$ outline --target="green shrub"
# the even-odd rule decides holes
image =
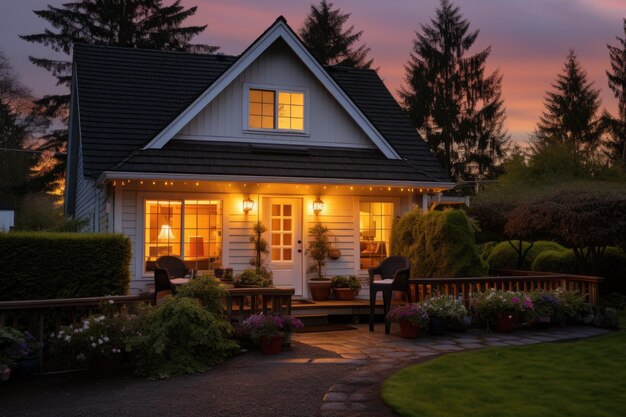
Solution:
[[[273,275],[271,271],[269,271],[262,266],[258,271],[254,268],[250,268],[245,270],[241,273],[236,276],[233,280],[233,285],[236,287],[248,286],[267,287],[273,287]]]
[[[130,269],[131,247],[129,239],[124,235],[108,234],[45,233],[37,232],[14,232],[0,235],[0,300],[17,300],[118,295],[127,293],[130,277]]]
[[[238,346],[230,337],[233,330],[230,323],[205,310],[198,301],[190,298],[169,297],[163,304],[145,316],[138,335],[128,342],[127,349],[132,353],[136,363],[135,372],[140,375],[155,378],[166,378],[175,375],[205,372],[209,367],[225,360],[237,351]]]
[[[481,260],[474,242],[474,228],[469,219],[463,211],[454,210],[432,211],[425,215],[418,215],[414,212],[409,213],[395,223],[392,239],[394,244],[392,253],[408,257],[411,262],[411,276],[416,277],[443,277],[484,276],[487,271],[486,264]],[[409,239],[409,226],[411,234]]]
[[[205,275],[201,275],[193,279],[188,283],[177,288],[176,297],[186,297],[198,299],[203,307],[209,312],[219,316],[224,315],[224,300],[228,294],[225,286],[221,284],[219,280]]]
[[[339,276],[339,275],[332,278],[331,283],[331,287],[336,288],[350,288],[357,291],[361,289],[361,283],[359,279],[354,275],[350,276]]]
[[[607,247],[603,256],[601,259],[598,270],[598,275],[605,278],[605,280],[602,285],[602,289],[604,294],[617,293],[626,294],[626,253],[618,248],[614,247]]]
[[[564,249],[562,250],[546,250],[537,255],[532,265],[532,270],[537,271],[561,273],[576,273],[576,259],[572,249]]]
[[[491,251],[487,258],[487,262],[490,269],[518,269],[518,254],[508,241],[504,241],[497,244]],[[523,261],[521,269],[530,271],[534,261],[539,254],[545,251],[550,250],[562,251],[567,249],[555,242],[547,241],[536,241],[526,255]],[[529,242],[522,242],[522,251],[526,251],[529,246]],[[518,245],[518,241],[511,241],[514,245]]]
[[[498,242],[493,241],[489,241],[479,245],[478,246],[479,253],[481,254],[481,258],[486,262],[491,253],[498,243]]]

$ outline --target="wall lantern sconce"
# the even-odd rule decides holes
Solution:
[[[324,203],[318,196],[315,201],[313,203],[313,210],[316,216],[320,214],[324,207]]]
[[[245,198],[242,203],[242,207],[245,214],[248,214],[254,207],[254,202],[249,196]]]

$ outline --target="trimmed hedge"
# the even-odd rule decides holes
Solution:
[[[615,292],[626,295],[626,253],[618,248],[614,247],[607,247],[599,266],[598,271],[598,275],[605,278],[605,280],[602,287],[604,292],[607,294]]]
[[[392,245],[392,254],[409,257],[411,263],[411,276],[416,277],[447,277],[484,276],[488,273],[486,265],[478,253],[474,239],[474,229],[470,220],[463,211],[455,210],[446,210],[442,211],[432,211],[425,215],[419,215],[415,212],[409,213],[397,221],[393,228]]]
[[[93,296],[120,295],[127,293],[130,279],[131,244],[127,236],[112,234],[97,234],[17,232],[0,235],[0,301],[13,300],[85,297]]]
[[[516,251],[512,248],[508,241],[504,241],[497,244],[491,251],[486,259],[490,269],[517,269],[518,255]],[[548,250],[563,251],[567,249],[555,242],[547,241],[536,241],[526,255],[523,262],[521,269],[530,270],[537,256],[541,253]],[[523,252],[528,248],[529,242],[522,242]],[[519,241],[513,241],[513,244],[517,244]]]
[[[565,249],[561,250],[546,250],[537,255],[532,265],[532,270],[537,271],[561,273],[576,273],[576,258],[572,249]]]

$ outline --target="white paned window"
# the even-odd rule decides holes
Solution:
[[[359,209],[360,243],[360,269],[363,270],[380,265],[383,259],[389,256],[389,251],[391,232],[394,215],[394,204],[389,202],[375,202],[360,202]]]
[[[306,99],[304,91],[292,91],[249,88],[248,93],[248,128],[252,129],[282,131],[299,132],[305,132],[305,113]]]

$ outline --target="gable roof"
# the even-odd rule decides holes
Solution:
[[[379,149],[365,150],[334,148],[305,148],[298,152],[280,146],[266,147],[238,143],[168,141],[160,147],[152,148],[147,146],[217,82],[226,72],[240,61],[237,57],[97,46],[76,45],[74,50],[75,86],[73,93],[77,97],[79,123],[85,175],[91,177],[123,172],[202,175],[306,177],[324,179],[352,179],[436,183],[443,187],[450,186],[448,177],[375,71],[334,67],[319,67],[341,93],[400,158],[392,160]]]
[[[281,15],[258,39],[244,51],[230,67],[226,70],[200,95],[163,130],[156,135],[143,149],[161,148],[228,86],[247,68],[255,61],[272,45],[280,39],[288,46],[315,77],[323,85],[370,139],[388,159],[397,159],[401,158],[358,108],[341,89],[311,54],[288,25]]]

